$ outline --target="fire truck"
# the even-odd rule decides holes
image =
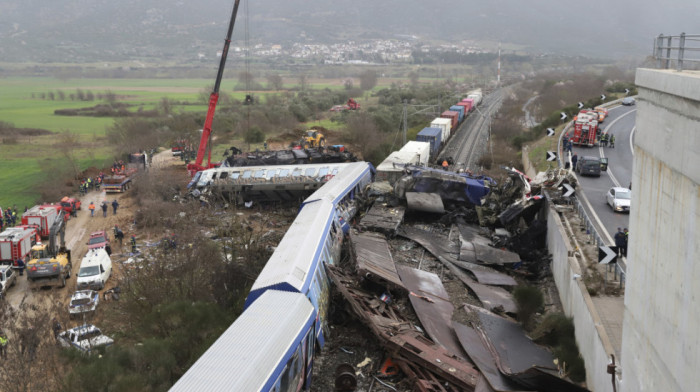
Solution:
[[[574,125],[574,132],[571,140],[574,145],[593,147],[595,145],[598,126],[598,113],[594,111],[582,110],[577,116]]]

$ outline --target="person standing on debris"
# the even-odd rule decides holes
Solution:
[[[101,204],[101,208],[103,212],[103,217],[105,217],[106,219],[108,207],[106,201],[103,201]]]
[[[575,172],[578,159],[577,153],[575,153],[572,157],[571,159],[572,163],[572,168]]]
[[[114,199],[112,203],[113,210],[113,214],[116,215],[117,211],[117,209],[119,205],[116,199]]]
[[[627,254],[627,250],[629,238],[629,232],[627,228],[624,228],[623,232],[624,232],[625,239],[624,240],[624,256],[626,259]]]
[[[622,228],[618,227],[618,230],[614,237],[615,245],[617,248],[617,252],[618,256],[622,256],[626,257],[626,251],[625,253],[626,245],[626,236],[624,232],[623,233]]]
[[[57,340],[62,328],[61,324],[56,317],[54,317],[52,321],[52,329],[55,337]]]
[[[131,244],[131,249],[132,253],[136,253],[136,240],[135,235],[132,235],[131,238],[130,242]]]
[[[93,202],[91,201],[88,208],[90,210],[91,216],[92,217],[94,216],[95,208],[95,206]]]

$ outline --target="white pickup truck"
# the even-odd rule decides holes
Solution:
[[[89,354],[100,348],[105,348],[113,344],[113,339],[107,336],[103,335],[99,329],[93,325],[89,324],[85,324],[62,332],[58,336],[57,338],[60,344],[64,347],[73,347],[85,353]]]

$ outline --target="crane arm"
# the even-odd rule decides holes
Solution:
[[[209,145],[211,134],[211,129],[214,115],[219,96],[219,91],[229,48],[237,14],[240,0],[235,0],[230,22],[225,40],[215,84],[212,92],[210,96],[208,111],[203,128],[197,155],[194,164],[188,165],[188,170],[192,176],[198,171],[211,167],[211,149]],[[209,146],[207,167],[202,166],[205,153]]]

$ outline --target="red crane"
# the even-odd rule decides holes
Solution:
[[[231,40],[233,30],[240,0],[235,0],[231,18],[227,34],[225,40],[215,84],[212,92],[210,96],[208,111],[203,128],[197,155],[195,162],[187,165],[187,170],[191,176],[200,171],[217,166],[211,163],[211,145],[210,147],[211,128],[215,111],[219,96],[219,91],[224,69]],[[208,150],[207,164],[203,167],[204,154]]]

